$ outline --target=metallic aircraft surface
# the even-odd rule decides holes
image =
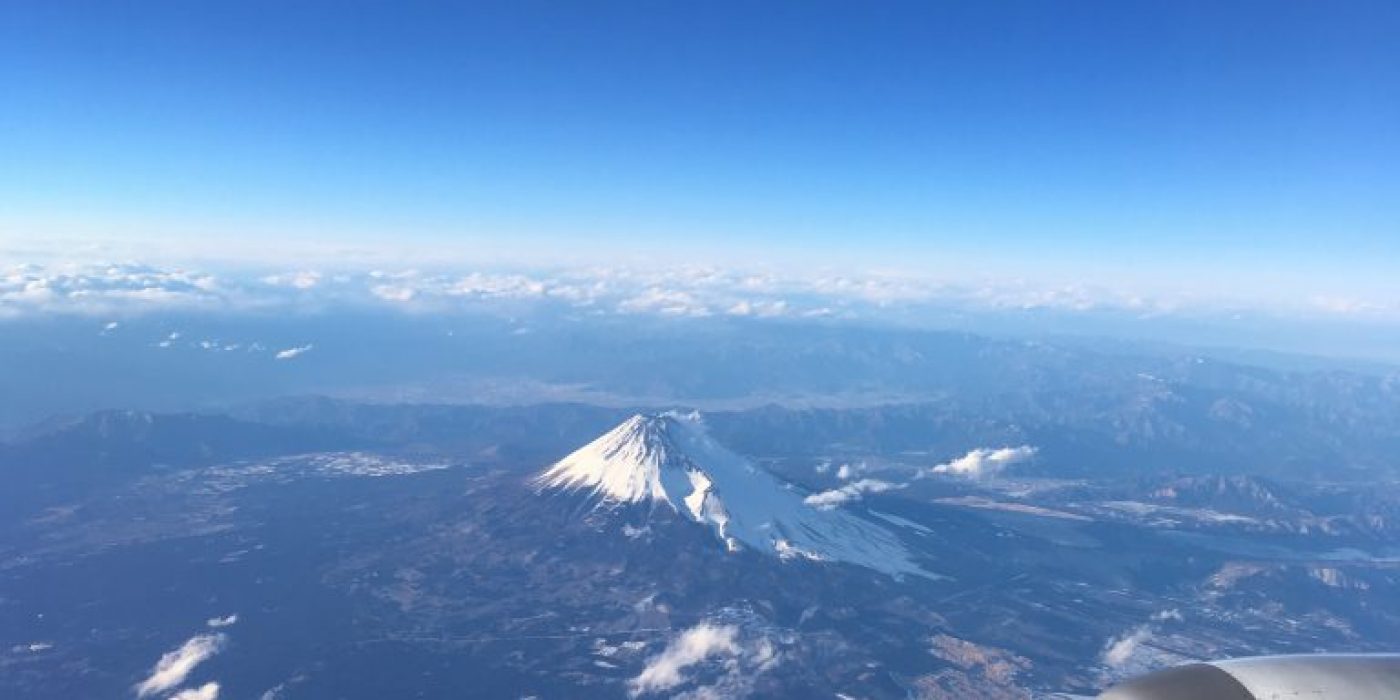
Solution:
[[[1155,672],[1126,682],[1109,689],[1099,697],[1103,700],[1271,700],[1285,698],[1306,698],[1310,700],[1367,700],[1400,699],[1400,654],[1375,655],[1308,655],[1255,657],[1183,665]]]

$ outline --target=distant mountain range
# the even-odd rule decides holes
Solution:
[[[223,413],[278,397],[321,395],[374,404],[532,405],[574,403],[630,409],[699,408],[711,413],[746,411],[772,405],[790,425],[812,421],[810,434],[782,430],[772,437],[791,440],[781,449],[828,444],[826,433],[872,444],[922,449],[944,435],[950,444],[985,435],[1020,433],[1054,453],[1057,440],[1086,468],[1117,469],[1119,459],[1187,469],[1209,458],[1212,469],[1391,467],[1400,441],[1400,370],[1377,365],[1257,359],[1254,355],[1079,339],[1024,340],[942,331],[790,321],[755,323],[737,319],[614,319],[370,316],[360,317],[157,317],[130,319],[106,336],[91,320],[12,321],[0,341],[0,395],[24,398],[0,406],[0,424],[13,434],[19,425],[111,407]],[[222,348],[256,342],[272,347],[315,347],[314,351],[286,360]],[[365,410],[348,417],[324,406],[319,420],[370,419]],[[161,347],[172,333],[181,333],[180,346]],[[285,410],[307,416],[315,410],[304,406]],[[853,409],[871,409],[867,419]]]

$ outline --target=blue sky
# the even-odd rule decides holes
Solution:
[[[1400,239],[1400,7],[1390,2],[543,3],[283,2],[53,2],[9,3],[0,16],[0,154],[0,234],[8,238],[155,239],[178,237],[217,247],[248,236],[271,248],[283,241],[518,250],[522,254],[647,251],[792,257],[833,265],[854,259],[949,268],[970,265],[1068,278],[1152,279],[1229,289],[1233,273],[1262,292],[1306,278],[1338,293],[1393,298]]]

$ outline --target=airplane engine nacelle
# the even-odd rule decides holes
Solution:
[[[1271,700],[1277,698],[1306,698],[1310,700],[1365,700],[1400,699],[1400,655],[1380,654],[1376,655],[1313,655],[1257,657],[1191,664],[1165,669],[1114,686],[1100,695],[1101,700]]]

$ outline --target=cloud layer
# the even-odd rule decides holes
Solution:
[[[1152,299],[1084,286],[1035,285],[1019,280],[961,283],[882,271],[786,273],[759,272],[696,265],[591,267],[522,270],[468,269],[423,271],[370,269],[332,270],[305,269],[214,272],[139,264],[58,263],[47,265],[23,264],[0,268],[0,315],[39,313],[119,314],[169,310],[323,309],[347,304],[420,311],[469,308],[547,305],[596,313],[699,317],[788,318],[842,317],[907,319],[910,314],[975,310],[1052,310],[1074,312],[1110,310],[1149,315],[1171,313],[1193,304],[1191,300]],[[1298,301],[1298,308],[1331,315],[1400,313],[1400,308],[1310,298]]]

